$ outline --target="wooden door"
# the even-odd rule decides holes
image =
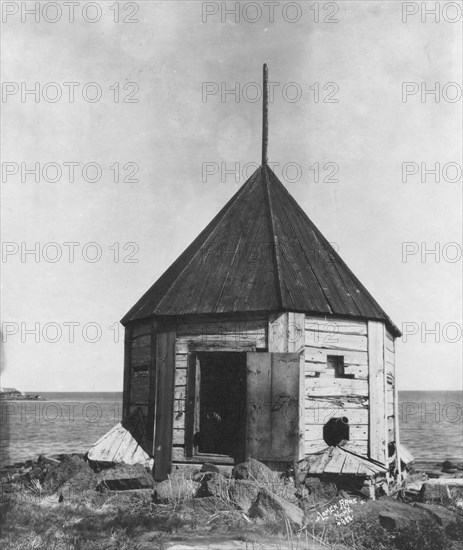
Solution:
[[[271,461],[291,461],[298,457],[299,434],[299,380],[300,358],[299,353],[269,353],[249,352],[247,356],[247,398],[246,455],[258,460]]]

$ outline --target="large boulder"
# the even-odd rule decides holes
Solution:
[[[415,503],[414,506],[427,512],[435,519],[438,524],[445,528],[450,524],[456,520],[456,514],[452,511],[448,509],[443,506],[420,503]]]
[[[260,488],[258,484],[252,481],[246,480],[236,480],[230,484],[229,491],[230,500],[240,509],[246,513],[248,513],[256,499],[260,491]]]
[[[392,532],[405,527],[409,524],[408,523],[407,519],[404,515],[391,511],[387,511],[389,512],[384,512],[379,514],[379,519],[380,525],[388,531]]]
[[[200,485],[196,494],[198,498],[213,496],[221,499],[227,501],[229,497],[228,493],[231,480],[226,478],[220,474],[206,471],[203,477],[199,478],[200,473],[194,479],[199,481]]]
[[[232,475],[235,479],[257,481],[255,482],[267,484],[273,482],[278,478],[278,474],[270,469],[264,464],[254,459],[250,458],[249,460],[234,467]]]
[[[142,489],[150,488],[154,487],[154,481],[152,475],[148,473],[143,465],[138,464],[131,465],[121,464],[113,468],[102,471],[99,475],[100,480],[97,485],[97,490],[101,491],[108,490],[114,490],[121,491],[125,490]]]
[[[303,511],[297,506],[272,493],[265,489],[262,489],[259,493],[256,500],[249,511],[250,516],[262,519],[268,521],[272,521],[280,524],[287,519],[294,526],[301,528],[303,524]]]
[[[47,491],[53,492],[57,490],[72,479],[79,473],[78,487],[80,482],[80,484],[89,485],[95,481],[95,474],[87,463],[80,457],[76,455],[63,455],[62,459],[59,463],[53,464],[44,461],[38,460],[39,464],[43,464],[43,468],[46,473],[43,477],[43,488]]]

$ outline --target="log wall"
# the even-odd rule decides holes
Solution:
[[[125,343],[123,409],[123,419],[126,423],[130,421],[131,429],[139,441],[140,446],[150,455],[152,454],[153,434],[155,367],[155,340],[153,336],[156,330],[153,322],[145,322],[126,327],[125,335]]]
[[[348,417],[350,430],[350,449],[364,456],[368,456],[369,397],[368,376],[368,334],[366,322],[307,316],[305,316],[305,401],[305,454],[311,454],[328,447],[323,438],[323,426],[332,417]],[[327,366],[327,356],[344,356],[345,378],[334,376],[334,370]]]

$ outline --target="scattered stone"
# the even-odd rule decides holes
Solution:
[[[224,500],[228,500],[228,490],[230,483],[222,475],[218,474],[210,473],[206,473],[205,477],[201,480],[199,488],[196,494],[196,497],[201,498],[210,496],[214,496],[220,498]]]
[[[402,515],[392,512],[384,512],[379,514],[380,525],[384,528],[389,531],[394,531],[402,528],[407,525],[407,519]]]
[[[151,488],[154,487],[154,481],[152,475],[146,471],[143,465],[139,464],[130,465],[122,464],[113,469],[103,471],[99,474],[100,480],[96,488],[98,491],[111,490],[123,491],[125,490]]]
[[[274,481],[279,478],[278,474],[259,461],[251,458],[247,461],[238,465],[233,469],[232,474],[235,479],[248,479],[266,484]]]
[[[259,486],[254,482],[246,480],[235,480],[234,483],[230,484],[229,491],[229,495],[232,502],[240,509],[247,513],[248,513],[256,499],[260,491]]]
[[[323,502],[328,501],[334,498],[338,493],[338,489],[335,483],[326,481],[322,481],[319,477],[312,477],[308,476],[310,477],[306,477],[304,484],[312,498],[316,501]]]
[[[205,472],[209,472],[219,474],[220,472],[219,468],[215,465],[207,462],[203,464],[200,470],[200,472],[204,473]]]
[[[47,459],[38,460],[39,465],[48,465],[46,473],[44,477],[43,485],[46,490],[54,491],[72,478],[76,476],[77,473],[84,472],[84,475],[82,476],[80,481],[82,481],[86,474],[91,477],[94,475],[88,464],[83,460],[77,456],[73,455],[65,455],[62,461],[55,465],[48,462]]]
[[[247,467],[244,463],[240,463],[233,468],[232,473],[232,477],[237,480],[247,480],[249,476],[248,468]]]
[[[441,474],[441,471],[435,470],[426,470],[426,474],[429,478],[434,479],[440,478]]]
[[[75,456],[76,458],[80,458],[76,455],[61,455],[63,458],[59,460],[54,458],[48,457],[44,457],[43,455],[39,455],[37,462],[38,465],[48,465],[57,466],[62,462],[70,457]]]
[[[299,528],[303,526],[303,510],[293,504],[288,502],[264,489],[259,492],[256,500],[249,511],[250,516],[272,521],[279,522],[283,521],[287,518],[292,524]]]
[[[213,515],[221,511],[230,511],[234,509],[231,503],[226,502],[214,496],[199,498],[195,498],[191,500],[184,504],[185,508],[190,512],[197,514],[202,518]]]
[[[47,470],[43,468],[39,467],[33,467],[29,473],[30,481],[37,480],[41,483],[43,483],[47,473]]]
[[[431,502],[437,502],[435,503],[445,502],[451,500],[458,500],[463,498],[463,478],[442,478],[438,479],[431,479],[425,482],[421,488],[419,499],[424,503]]]

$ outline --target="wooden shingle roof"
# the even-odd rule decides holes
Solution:
[[[123,324],[152,316],[174,316],[190,314],[208,314],[274,311],[292,311],[385,321],[395,335],[401,334],[379,305],[351,271],[267,165],[261,165],[192,243],[121,320]]]

